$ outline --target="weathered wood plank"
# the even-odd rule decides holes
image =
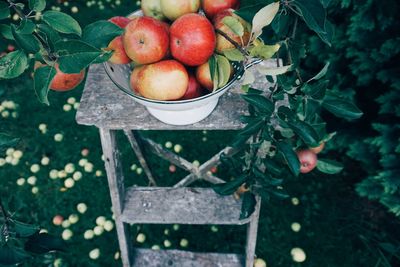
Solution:
[[[87,125],[94,125],[100,128],[119,129],[123,128],[127,129],[140,130],[146,129],[151,130],[188,130],[219,129],[223,130],[244,128],[244,124],[240,120],[240,116],[247,113],[247,105],[240,96],[240,87],[238,83],[220,98],[218,106],[209,117],[198,123],[184,126],[173,126],[162,123],[150,115],[146,109],[116,87],[106,74],[103,66],[99,64],[97,65],[92,65],[89,71],[81,101],[76,117],[77,123]],[[272,85],[267,83],[265,78],[259,74],[256,74],[256,83],[251,86],[255,88],[265,88]]]
[[[129,225],[125,223],[121,220],[121,214],[124,207],[124,195],[125,191],[124,184],[124,178],[121,164],[120,155],[115,135],[115,131],[100,129],[100,135],[103,152],[105,159],[105,166],[107,175],[111,198],[113,211],[115,216],[115,221],[121,254],[122,263],[124,267],[131,266],[131,257],[132,245],[129,229]]]
[[[175,223],[184,224],[235,224],[240,225],[249,222],[250,218],[239,220],[240,215],[242,200],[237,200],[232,196],[221,196],[216,193],[210,188],[182,188],[160,187],[131,187],[126,191],[125,206],[121,217],[124,222],[132,223],[169,224]]]
[[[136,267],[243,267],[243,260],[244,262],[243,255],[223,253],[199,253],[186,251],[174,250],[162,250],[140,249],[135,249],[133,266]]]
[[[251,216],[251,218],[250,222],[247,226],[247,230],[246,249],[246,267],[253,267],[254,263],[254,258],[256,246],[257,238],[258,225],[260,212],[261,202],[261,198],[260,196],[256,196],[257,203],[255,207],[255,210]]]

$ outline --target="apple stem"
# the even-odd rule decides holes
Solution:
[[[243,47],[231,38],[224,32],[219,29],[215,29],[217,33],[221,35],[231,43],[245,56],[247,56],[250,54],[244,49],[243,48]]]

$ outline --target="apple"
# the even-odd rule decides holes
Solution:
[[[159,21],[151,17],[139,17],[132,20],[126,27],[122,38],[125,50],[129,58],[137,64],[150,64],[159,61],[165,57],[168,51],[169,40],[169,36],[165,26]]]
[[[202,0],[202,8],[204,12],[209,19],[211,19],[219,12],[223,10],[231,8],[236,9],[239,7],[239,0]]]
[[[305,150],[300,150],[296,152],[301,165],[300,170],[301,173],[307,173],[311,171],[316,167],[317,163],[317,158],[316,154],[312,151],[308,149],[303,149]]]
[[[61,225],[64,220],[64,218],[60,215],[56,215],[55,217],[54,215],[52,222],[53,220],[53,224],[58,226]]]
[[[113,63],[114,64],[127,64],[132,61],[131,60],[126,54],[122,39],[122,36],[117,36],[111,41],[106,49],[107,50],[114,50],[113,54],[109,60],[109,62]],[[113,23],[121,28],[125,28],[129,23],[131,20],[125,17],[117,16],[109,19],[109,21]]]
[[[132,89],[141,95],[146,98],[157,100],[177,100],[184,96],[188,86],[189,80],[189,76],[184,66],[176,60],[165,60],[155,63],[143,66],[139,70],[132,72],[130,81]]]
[[[216,38],[213,26],[207,18],[199,14],[191,13],[182,16],[175,21],[173,23],[170,28],[170,46],[172,57],[189,66],[197,66],[207,62],[207,61],[213,53],[216,45]]]
[[[209,66],[208,62],[205,62],[205,63],[197,67],[195,73],[197,81],[199,82],[201,86],[212,92],[213,90],[213,82],[211,78],[211,75]]]
[[[141,3],[141,8],[145,16],[149,16],[154,18],[158,20],[162,20],[166,19],[166,18],[162,12],[161,7],[161,0],[142,0]]]
[[[111,18],[108,20],[121,28],[125,28],[129,23],[131,20],[131,19],[124,17],[120,16],[116,16]]]
[[[169,19],[173,21],[185,14],[198,12],[198,11],[200,7],[200,0],[160,0],[162,13]]]
[[[85,76],[85,70],[82,70],[80,73],[72,74],[63,73],[59,68],[58,62],[56,65],[55,63],[56,74],[53,79],[50,85],[50,89],[57,91],[68,91],[73,89],[81,83]]]
[[[325,146],[325,142],[321,142],[318,146],[310,148],[310,150],[316,154],[318,154],[323,150]]]
[[[196,79],[194,75],[190,73],[189,76],[189,80],[187,89],[184,95],[181,99],[184,100],[191,99],[199,97],[203,95],[203,90],[201,86],[197,80]]]
[[[106,49],[107,50],[112,50],[114,51],[112,55],[108,61],[114,64],[127,64],[131,62],[131,60],[126,53],[123,43],[122,36],[116,36],[110,43]]]
[[[230,37],[230,38],[241,46],[245,45],[249,42],[250,36],[250,31],[251,27],[250,24],[235,14],[233,9],[226,9],[216,14],[213,21],[214,27],[219,30],[223,32]],[[231,16],[237,19],[242,24],[244,29],[244,33],[242,37],[238,36],[233,32],[223,23],[223,19],[228,16]],[[235,48],[235,46],[223,36],[221,34],[217,34],[216,39],[216,51],[220,53],[224,51],[229,50]]]

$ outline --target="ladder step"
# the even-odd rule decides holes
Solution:
[[[244,259],[242,255],[236,254],[214,253],[199,253],[186,251],[174,250],[163,250],[141,249],[135,249],[133,253],[133,266],[138,267],[212,267],[243,267]]]
[[[241,211],[242,200],[236,200],[232,195],[228,196],[221,196],[216,193],[210,188],[189,188],[185,187],[181,188],[163,187],[131,187],[127,189],[124,207],[121,217],[123,222],[134,224],[142,223],[149,224],[215,224],[238,225],[244,224],[249,222],[251,217],[241,220],[239,219]]]

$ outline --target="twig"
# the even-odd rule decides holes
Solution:
[[[6,242],[7,242],[9,235],[8,225],[10,218],[2,202],[1,197],[0,199],[0,208],[1,212],[3,215],[5,222],[4,221],[4,226],[1,232],[0,231],[0,235],[4,235]]]
[[[243,48],[243,47],[231,38],[224,32],[219,29],[215,29],[217,33],[221,35],[231,43],[245,56],[247,56],[250,54],[244,49]]]

